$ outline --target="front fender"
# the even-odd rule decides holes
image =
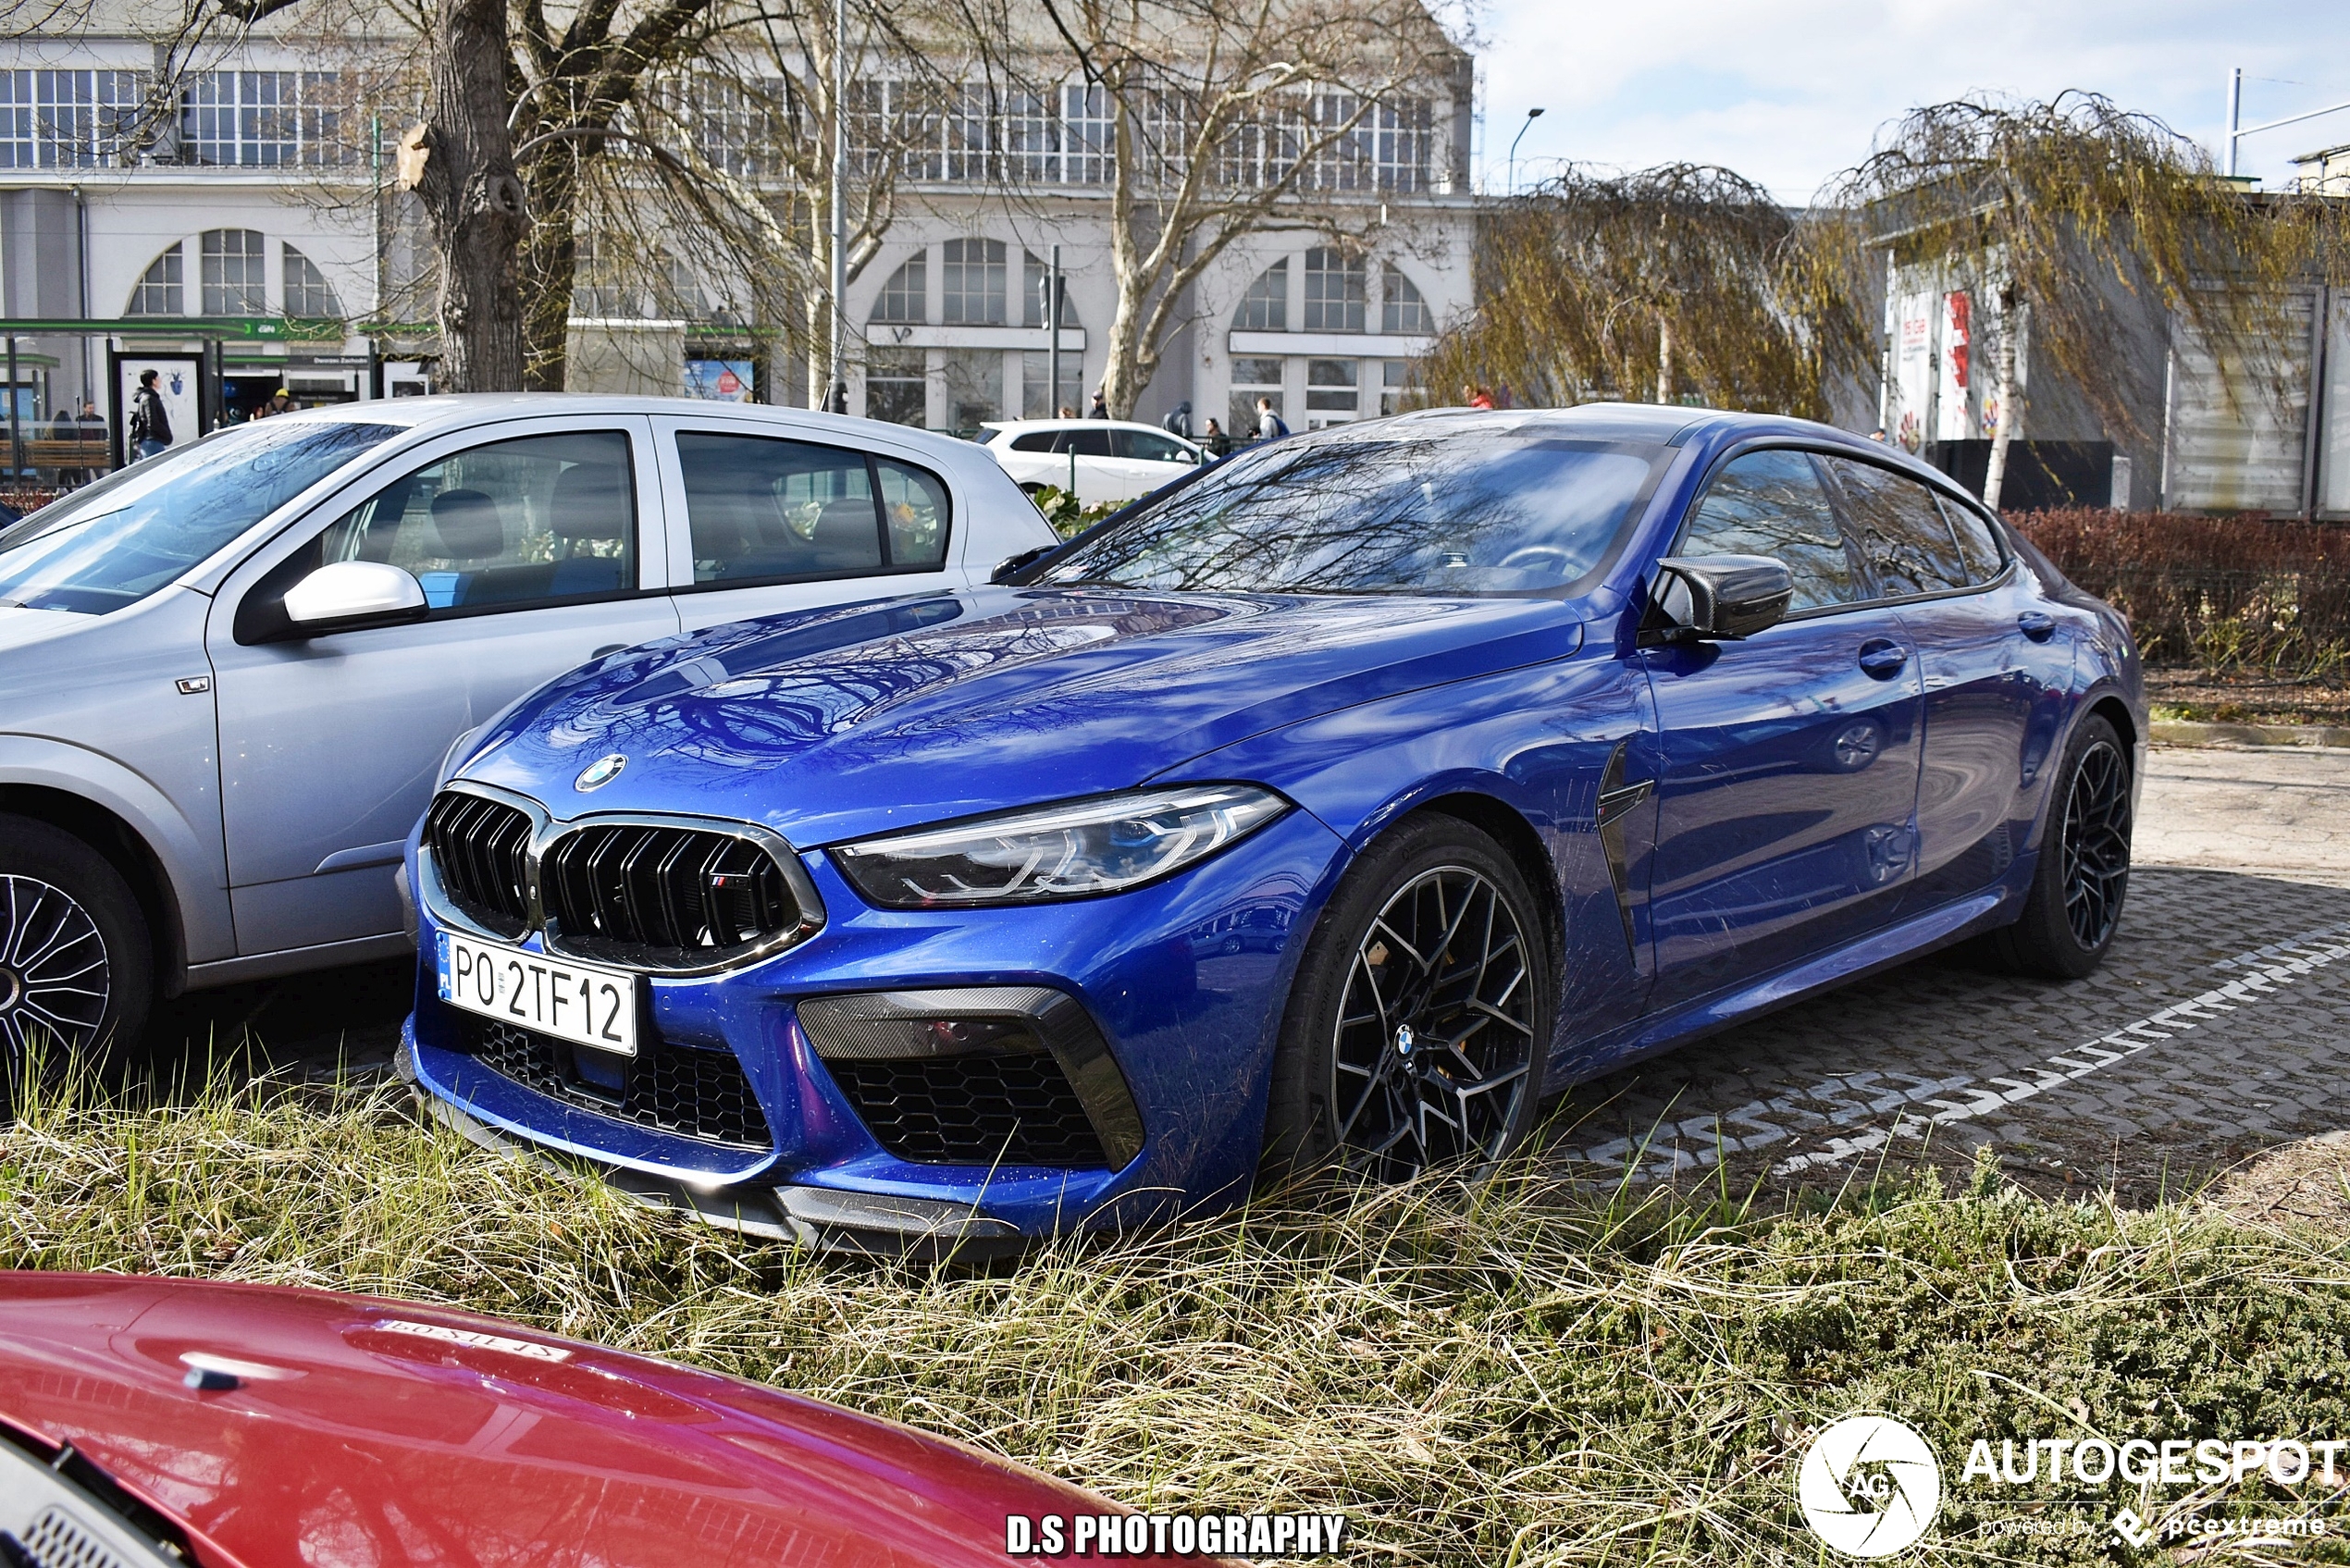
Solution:
[[[54,790],[89,803],[112,814],[143,843],[161,868],[168,886],[164,892],[178,914],[185,960],[192,964],[235,957],[236,950],[218,823],[198,824],[150,782],[119,761],[93,749],[49,737],[0,733],[0,784]]]

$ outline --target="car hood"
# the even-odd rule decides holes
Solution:
[[[1126,788],[1251,735],[1389,695],[1566,656],[1580,645],[1580,607],[1554,600],[1256,596],[994,588],[907,599],[730,624],[613,658],[559,680],[509,713],[459,774],[538,797],[559,817],[613,810],[687,811],[761,821],[802,847],[1033,802]],[[574,784],[589,763],[614,754],[627,759],[618,776],[588,794]]]
[[[180,1280],[0,1273],[0,1418],[53,1444],[68,1442],[184,1529],[206,1568],[273,1568],[324,1562],[603,1563],[703,1568],[794,1562],[915,1565],[1004,1563],[1004,1514],[1107,1511],[1101,1499],[971,1449],[814,1401],[451,1310],[326,1292]],[[184,1381],[192,1367],[210,1367],[233,1386],[199,1391]]]

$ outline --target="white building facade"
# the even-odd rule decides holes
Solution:
[[[17,348],[14,406],[35,423],[90,400],[111,419],[145,366],[185,376],[192,427],[241,417],[281,386],[301,404],[424,391],[431,375],[430,302],[414,291],[422,237],[412,201],[388,190],[390,154],[415,90],[369,75],[368,60],[404,56],[406,42],[257,34],[157,93],[154,43],[101,19],[72,35],[0,43],[0,314]],[[1040,98],[977,93],[980,108],[943,117],[937,148],[900,149],[895,222],[846,295],[850,412],[946,430],[1085,405],[1103,378],[1117,294],[1107,227],[1110,187],[1099,123],[1101,90],[1072,86]],[[1243,235],[1177,301],[1175,332],[1135,414],[1155,419],[1188,401],[1194,428],[1246,426],[1261,396],[1295,429],[1391,411],[1411,362],[1471,299],[1473,201],[1467,179],[1471,72],[1465,56],[1446,81],[1374,108],[1315,171],[1287,220]],[[568,381],[577,390],[628,389],[798,403],[809,397],[805,356],[716,306],[697,319],[582,277]],[[712,115],[696,130],[713,166],[743,169],[747,117]],[[1060,386],[1052,386],[1044,282],[1057,246],[1065,281]],[[712,301],[740,293],[721,277],[687,293]]]

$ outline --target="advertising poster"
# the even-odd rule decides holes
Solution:
[[[749,401],[754,375],[753,362],[745,361],[691,360],[686,362],[685,391],[687,397],[702,400],[741,402]]]
[[[1939,301],[1934,292],[1919,292],[1901,296],[1896,301],[1894,329],[1894,360],[1891,405],[1886,413],[1887,437],[1911,453],[1917,452],[1927,438],[1927,423],[1931,414],[1935,369],[1935,314]]]
[[[172,446],[193,440],[202,433],[199,427],[200,413],[197,365],[194,356],[125,356],[118,360],[118,381],[115,404],[118,422],[127,420],[143,373],[151,369],[158,373],[156,389],[162,399],[170,426]]]
[[[1980,437],[1979,402],[1971,359],[1972,337],[1971,297],[1964,290],[1945,293],[1940,303],[1943,338],[1939,366],[1935,439],[1961,440]]]

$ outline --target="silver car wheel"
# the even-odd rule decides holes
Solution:
[[[80,1050],[96,1041],[111,995],[111,971],[104,938],[87,908],[63,890],[31,876],[0,874],[0,1043],[19,1058],[33,1044]]]

